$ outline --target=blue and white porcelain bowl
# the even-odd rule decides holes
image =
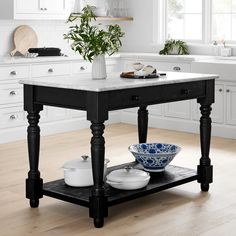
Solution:
[[[145,171],[152,172],[160,172],[164,171],[165,167],[169,164],[180,151],[181,149],[179,146],[171,144],[157,143],[143,143],[139,144],[132,145],[127,149],[133,154],[137,161],[139,163],[143,166]]]

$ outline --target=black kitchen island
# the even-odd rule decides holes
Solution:
[[[26,182],[26,196],[30,201],[30,206],[34,208],[39,206],[39,199],[45,195],[65,201],[84,206],[89,208],[90,217],[94,219],[95,228],[104,226],[104,218],[108,216],[108,207],[140,197],[157,192],[196,180],[200,183],[202,191],[209,191],[209,185],[212,181],[213,168],[209,157],[211,133],[211,106],[214,102],[214,92],[216,75],[207,75],[187,73],[168,72],[166,77],[162,77],[157,79],[141,79],[137,80],[127,79],[121,79],[118,74],[111,75],[105,80],[92,80],[88,75],[81,78],[74,76],[53,77],[29,79],[20,81],[24,86],[24,108],[28,113],[27,119],[29,123],[28,130],[28,142],[29,162],[30,168]],[[200,124],[201,154],[200,162],[195,171],[190,169],[174,166],[167,166],[165,173],[157,178],[152,178],[148,186],[142,189],[133,191],[124,191],[111,188],[103,182],[103,175],[105,151],[105,140],[103,136],[105,125],[105,121],[109,119],[109,111],[118,110],[135,107],[139,107],[138,114],[138,135],[140,144],[146,142],[148,127],[148,112],[147,107],[151,105],[185,100],[196,99],[200,106],[201,113]],[[91,150],[94,184],[94,186],[85,188],[73,188],[65,185],[64,180],[59,180],[43,184],[43,180],[38,169],[39,162],[40,140],[39,114],[43,109],[44,105],[87,111],[87,118],[91,123],[91,130],[92,134],[91,143]],[[108,172],[112,170],[126,166],[127,164],[121,165],[109,168]],[[136,162],[127,165],[136,166]]]

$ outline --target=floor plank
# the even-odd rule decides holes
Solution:
[[[109,215],[105,222],[105,227],[101,229],[94,229],[92,220],[88,218],[88,212],[86,208],[46,197],[42,198],[39,209],[30,209],[24,193],[24,182],[28,171],[27,148],[25,141],[21,141],[0,145],[0,232],[0,236],[57,235],[68,235],[72,236],[79,235],[86,236],[96,233],[96,236],[105,235],[120,236],[131,235],[166,235],[200,236],[223,235],[236,235],[236,186],[234,182],[236,175],[235,167],[236,163],[236,140],[219,138],[212,138],[211,156],[214,167],[214,183],[210,186],[210,193],[201,193],[199,185],[196,181],[173,189],[148,196],[110,208]],[[63,172],[61,167],[65,161],[77,158],[84,154],[89,154],[90,130],[85,129],[80,131],[43,137],[41,144],[40,169],[45,182],[63,178]],[[200,157],[199,140],[199,135],[158,129],[149,129],[148,142],[165,142],[174,143],[182,147],[182,151],[171,164],[195,169]],[[137,127],[125,124],[108,125],[105,132],[106,142],[106,157],[111,160],[110,165],[115,165],[134,160],[132,155],[127,150],[128,146],[137,142]]]

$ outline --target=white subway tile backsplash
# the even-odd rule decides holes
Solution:
[[[39,43],[38,44],[39,47],[57,47],[61,48],[63,53],[72,53],[69,45],[66,40],[63,39],[63,34],[69,30],[69,24],[67,24],[63,21],[32,21],[0,20],[0,56],[8,56],[10,51],[13,49],[13,35],[15,28],[16,28],[20,25],[30,25],[36,32],[38,36]]]

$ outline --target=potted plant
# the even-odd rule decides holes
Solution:
[[[82,12],[75,16],[71,15],[67,21],[72,22],[78,18],[81,20],[79,25],[70,26],[70,31],[66,34],[64,34],[64,38],[72,42],[71,45],[72,50],[81,54],[86,61],[92,62],[92,79],[105,79],[107,76],[106,72],[105,55],[106,54],[110,56],[118,51],[122,44],[121,39],[125,34],[121,31],[121,27],[117,24],[104,27],[100,24],[96,24],[92,21],[97,19],[93,12],[91,6],[86,6],[82,11]]]
[[[189,54],[187,45],[184,41],[171,39],[165,42],[164,49],[162,49],[159,53],[162,55],[184,55]]]

